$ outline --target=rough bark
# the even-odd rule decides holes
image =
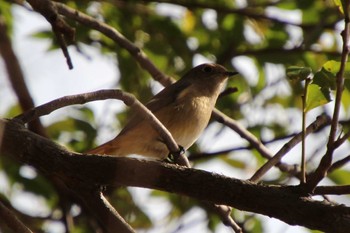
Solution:
[[[350,207],[314,200],[309,197],[304,197],[298,186],[279,186],[256,184],[200,170],[158,162],[127,158],[121,158],[105,156],[89,156],[68,151],[49,140],[32,133],[14,121],[0,120],[0,129],[4,128],[0,153],[16,159],[20,162],[30,164],[43,173],[61,179],[70,189],[93,189],[94,187],[114,185],[133,186],[155,189],[176,193],[198,199],[231,206],[241,210],[258,213],[279,219],[291,225],[298,225],[327,232],[346,232],[350,227]]]

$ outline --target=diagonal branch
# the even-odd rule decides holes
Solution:
[[[0,216],[2,220],[6,223],[9,228],[13,230],[13,232],[32,233],[32,231],[21,222],[12,211],[5,206],[1,201],[0,204]]]
[[[240,125],[237,121],[227,116],[223,113],[216,109],[213,112],[213,117],[219,122],[229,127],[243,138],[247,140],[253,148],[257,150],[261,155],[263,157],[269,160],[273,157],[272,153],[262,142],[246,129]],[[275,165],[283,172],[293,173],[295,174],[296,172],[294,166],[292,167],[285,163],[280,162]]]
[[[333,163],[332,166],[331,165],[328,171],[328,173],[330,173],[340,168],[341,167],[342,167],[348,163],[349,163],[350,159],[350,155],[349,155],[344,158]]]
[[[56,6],[59,13],[84,25],[94,29],[102,33],[113,40],[120,46],[128,51],[135,59],[140,65],[144,69],[149,72],[152,77],[157,81],[159,81],[162,85],[167,86],[174,82],[172,78],[165,75],[148,59],[146,54],[139,48],[132,43],[114,28],[106,24],[95,19],[94,18],[79,11],[71,8],[61,3],[54,2],[55,6]]]
[[[278,163],[280,162],[284,155],[285,155],[295,146],[302,140],[302,137],[303,133],[301,132],[295,136],[287,143],[269,160],[261,167],[260,167],[250,179],[251,181],[255,182],[259,181],[264,174],[274,166]],[[311,124],[306,128],[305,136],[317,130],[330,122],[330,118],[329,117],[325,115],[321,115]]]
[[[92,213],[95,215],[96,219],[98,219],[105,232],[109,232],[112,233],[116,232],[121,233],[135,233],[135,231],[119,214],[114,208],[105,198],[101,192],[93,190],[76,189],[75,191],[81,199],[81,200],[90,211]]]
[[[89,102],[98,100],[115,99],[119,99],[123,101],[126,105],[133,108],[145,117],[150,123],[157,131],[164,141],[170,152],[176,154],[180,151],[180,149],[173,138],[171,134],[161,122],[154,116],[152,112],[139,101],[131,94],[118,90],[111,89],[109,90],[103,90],[92,92],[62,97],[32,109],[16,117],[15,119],[20,121],[23,123],[27,123],[41,116],[47,115],[56,110],[63,107],[72,105],[77,104],[83,104]]]

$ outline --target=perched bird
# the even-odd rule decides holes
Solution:
[[[187,149],[195,142],[208,123],[213,109],[220,93],[227,78],[238,73],[227,71],[223,66],[216,64],[202,64],[188,71],[180,80],[165,88],[151,99],[146,106],[162,123],[169,131],[172,135],[177,144]],[[105,154],[119,156],[125,156],[134,154],[161,159],[166,158],[169,153],[167,147],[162,141],[158,133],[142,115],[138,114],[134,114],[126,125],[118,135],[113,139],[88,152],[92,154]]]

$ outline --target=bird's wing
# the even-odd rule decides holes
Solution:
[[[154,114],[156,114],[159,110],[168,105],[174,102],[183,90],[190,85],[192,85],[190,83],[182,80],[179,80],[179,81],[165,88],[160,92],[153,97],[145,106]],[[140,124],[144,119],[144,117],[140,117],[140,113],[133,113],[129,121],[123,129],[119,134],[120,135],[121,135]]]

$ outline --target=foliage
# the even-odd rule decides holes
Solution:
[[[337,0],[331,1],[305,0],[277,1],[264,0],[250,1],[234,1],[228,0],[214,1],[136,1],[78,1],[66,0],[61,2],[97,18],[116,29],[129,40],[139,47],[159,69],[172,76],[179,77],[201,59],[222,64],[229,69],[240,71],[240,77],[229,81],[228,85],[239,90],[218,100],[217,107],[227,115],[242,122],[254,135],[274,149],[281,146],[280,140],[287,141],[293,133],[301,131],[301,96],[305,87],[304,82],[306,78],[312,78],[306,97],[306,109],[311,115],[323,113],[330,115],[328,103],[333,101],[337,73],[340,67],[341,46],[339,25],[343,25],[343,1]],[[144,102],[152,96],[154,80],[139,65],[132,55],[105,35],[88,27],[79,24],[70,19],[66,19],[69,24],[76,29],[76,43],[71,43],[70,47],[76,47],[84,56],[84,46],[96,48],[104,56],[113,56],[121,77],[116,86],[131,93]],[[50,213],[40,219],[30,220],[31,214],[23,213],[20,218],[34,231],[43,232],[48,221],[64,222],[61,197],[49,181],[39,174],[30,177],[20,172],[23,167],[11,161],[1,158],[0,169],[8,183],[9,192],[1,192],[2,198],[11,202],[13,192],[16,188],[43,198]],[[84,107],[71,109],[66,118],[58,120],[46,126],[49,137],[75,151],[82,152],[96,145],[96,137],[103,129],[98,128],[97,120],[91,108]],[[232,150],[223,150],[195,161],[195,166],[210,167],[213,161],[219,161],[229,169],[229,173],[240,174],[242,179],[253,174],[265,161],[257,151],[247,146],[242,139],[238,145],[234,140],[225,138],[232,146]],[[120,188],[110,192],[109,199],[122,215],[137,229],[151,229],[155,224],[148,212],[133,199],[133,193],[127,189]],[[176,195],[153,190],[151,198],[162,199],[170,205],[170,211],[163,221],[173,224],[179,221],[195,207],[200,205],[196,200],[192,200]],[[316,143],[309,148],[308,157],[309,172],[316,167],[322,155],[325,141],[318,139],[324,137],[326,131],[322,130],[309,137]],[[263,232],[266,228],[265,223],[256,215],[241,214],[238,219],[247,232]],[[93,232],[95,227],[83,210],[74,213],[71,209],[76,224],[71,232]],[[15,15],[10,14],[10,7],[14,7],[15,3],[3,1],[0,4],[0,13],[9,28],[9,34],[14,38],[12,26],[16,19]],[[347,62],[345,69],[345,87],[342,101],[343,117],[349,117],[350,75],[350,66]],[[327,177],[329,182],[340,185],[349,183],[349,169],[341,167]],[[51,31],[44,30],[31,34],[33,40],[41,41],[50,40],[49,50],[59,49],[56,38]],[[264,177],[266,182],[285,184],[295,183],[296,179],[281,171],[277,171],[272,175]],[[217,232],[222,223],[215,214],[204,208],[205,214],[205,221],[208,231]],[[212,122],[210,126],[212,141],[218,140],[225,135],[225,129]],[[209,146],[198,143],[188,152],[192,154],[213,150]],[[117,115],[123,125],[130,113],[125,109]],[[3,116],[15,116],[19,109],[17,105],[7,111]],[[177,232],[185,232],[186,227],[191,229],[191,222],[187,226],[179,227]],[[344,129],[348,129],[348,122],[344,122]],[[347,156],[339,153],[337,159]],[[294,155],[289,157],[300,157],[297,151]],[[70,210],[72,203],[65,203]],[[297,159],[291,163],[299,163]],[[112,124],[118,124],[115,120]]]

